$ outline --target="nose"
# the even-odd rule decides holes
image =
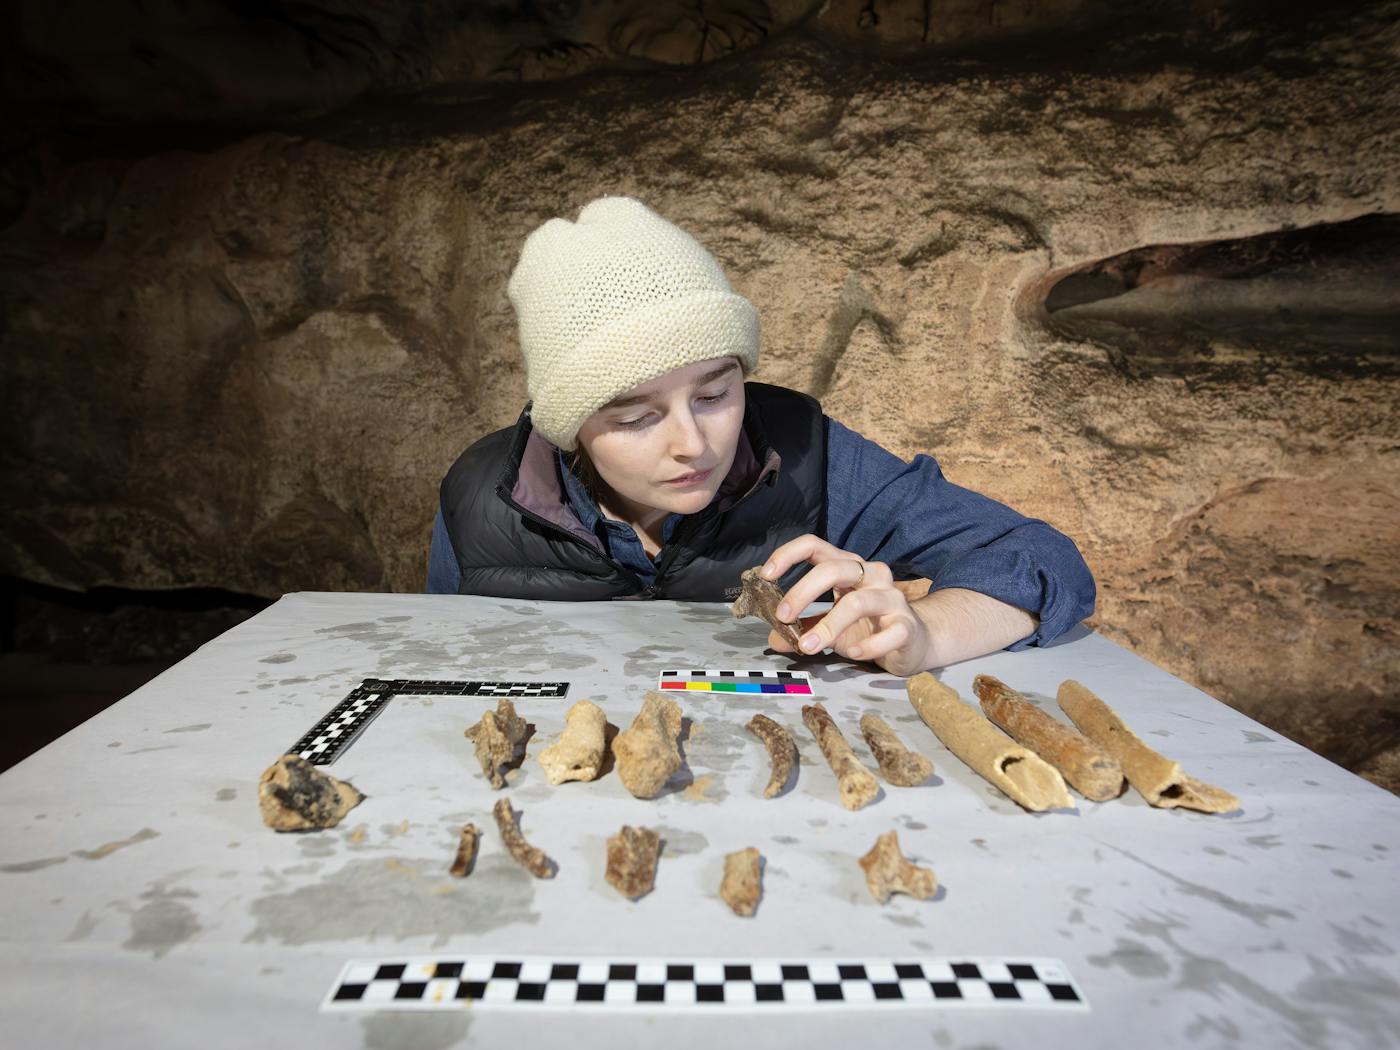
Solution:
[[[673,458],[679,461],[695,460],[703,456],[706,446],[706,442],[693,413],[688,408],[670,413],[668,419],[668,451]]]

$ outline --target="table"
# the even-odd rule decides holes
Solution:
[[[975,673],[994,674],[1051,710],[1058,682],[1073,676],[1103,696],[1147,742],[1243,799],[1243,812],[1224,817],[1149,808],[1136,793],[1069,812],[1029,815],[952,757],[913,714],[900,679],[828,658],[794,663],[765,650],[765,625],[731,619],[726,606],[662,602],[543,603],[451,596],[292,593],[0,777],[0,930],[0,1003],[11,1046],[208,1047],[311,1045],[382,1048],[493,1045],[528,1035],[531,1045],[608,1046],[643,1040],[706,1048],[741,1039],[790,1046],[881,1044],[929,1046],[1179,1046],[1382,1046],[1400,1044],[1399,882],[1400,801],[1083,628],[1047,649],[989,655],[939,672],[966,699]],[[433,952],[738,956],[1043,956],[1061,959],[1087,996],[1091,1010],[831,1010],[725,1015],[554,1011],[321,1012],[318,1007],[347,960]],[[655,801],[634,800],[613,774],[590,784],[547,785],[535,757],[560,732],[568,704],[589,697],[625,728],[663,668],[803,668],[862,759],[858,715],[872,709],[935,763],[936,777],[919,788],[890,788],[868,808],[849,814],[792,698],[685,697],[687,773]],[[556,879],[534,882],[502,853],[489,813],[494,798],[462,733],[491,702],[470,698],[398,697],[329,770],[369,795],[335,830],[279,835],[260,824],[257,775],[363,678],[568,680],[568,699],[516,702],[538,729],[507,789],[527,835],[560,863]],[[872,901],[854,859],[894,828],[907,855],[936,869],[942,889],[935,900]],[[624,901],[603,880],[604,840],[626,822],[658,828],[667,842],[652,895]],[[741,727],[759,709],[790,727],[804,758],[794,789],[766,801],[767,754]],[[765,896],[755,919],[733,917],[716,896],[724,854],[753,844],[766,856]],[[475,873],[462,882],[447,877],[459,827],[470,819],[485,831]]]

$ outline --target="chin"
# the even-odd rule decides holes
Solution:
[[[696,513],[708,506],[713,499],[719,485],[707,485],[702,488],[684,492],[662,493],[665,502],[658,504],[671,512],[687,515]]]

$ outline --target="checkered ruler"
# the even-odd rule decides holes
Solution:
[[[787,1008],[810,1010],[855,1009],[1036,1008],[1085,1011],[1089,1006],[1062,963],[1055,959],[966,957],[826,960],[687,960],[648,958],[580,958],[456,956],[419,956],[386,960],[351,960],[322,1004],[322,1010],[497,1008],[514,1009],[535,1008],[612,1009],[628,1011],[717,1010],[764,1011]]]
[[[505,682],[497,681],[383,680],[370,678],[363,681],[295,743],[286,753],[298,755],[315,765],[329,765],[345,752],[395,695],[496,698],[507,697],[564,698],[568,689],[568,682]]]

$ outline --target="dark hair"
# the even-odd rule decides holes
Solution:
[[[572,453],[566,453],[565,459],[571,471],[583,484],[590,497],[597,503],[603,486],[602,479],[580,443]]]

